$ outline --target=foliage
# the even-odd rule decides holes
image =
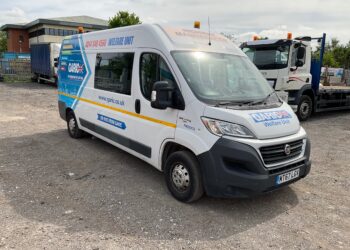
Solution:
[[[6,52],[7,50],[7,36],[6,32],[0,32],[0,52]]]
[[[338,68],[342,68],[349,69],[350,67],[350,41],[345,45],[340,44],[339,40],[335,38],[333,38],[330,43],[326,43],[324,56],[323,61],[323,65],[326,66]],[[319,58],[320,51],[320,47],[317,47],[316,51],[313,54],[313,58]]]
[[[141,24],[140,18],[134,13],[130,13],[127,11],[119,11],[117,14],[109,19],[109,27],[111,28],[122,27],[132,25]]]

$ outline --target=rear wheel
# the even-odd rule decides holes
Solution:
[[[76,118],[73,111],[70,111],[67,115],[67,127],[69,135],[73,138],[77,139],[83,137],[84,132],[79,128]]]
[[[41,84],[46,83],[40,78],[39,74],[36,79],[37,83]]]
[[[297,111],[297,115],[300,121],[305,121],[311,116],[312,110],[312,100],[309,96],[305,95],[302,95],[300,99],[300,100]]]
[[[171,193],[176,199],[180,201],[189,203],[197,200],[201,198],[204,192],[203,188],[201,175],[198,162],[195,156],[191,153],[187,151],[179,151],[171,154],[166,161],[164,170],[166,183],[168,188]]]

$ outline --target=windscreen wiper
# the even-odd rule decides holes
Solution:
[[[222,101],[217,103],[216,102],[215,107],[223,106],[232,105],[236,105],[240,106],[241,105],[249,104],[253,101]]]
[[[255,101],[248,103],[250,105],[255,105],[259,104],[264,103],[276,92],[271,92],[271,93],[266,96],[266,97],[261,100]]]

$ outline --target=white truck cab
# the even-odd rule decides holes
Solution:
[[[211,34],[209,43],[209,34],[200,30],[144,24],[76,35],[63,39],[59,63],[58,101],[60,116],[67,121],[68,132],[72,138],[79,138],[86,132],[114,145],[147,162],[164,173],[166,182],[170,192],[177,199],[184,202],[190,202],[198,199],[204,194],[217,197],[247,197],[280,188],[306,176],[310,170],[310,144],[305,132],[291,108],[277,96],[272,88],[245,54],[229,40],[218,34]]]
[[[279,96],[290,105],[302,121],[307,120],[312,113],[316,112],[337,110],[344,109],[350,109],[350,86],[324,86],[320,84],[320,79],[323,56],[325,45],[326,33],[321,37],[313,38],[305,36],[292,39],[290,32],[287,39],[277,39],[255,40],[246,42],[241,45],[242,49],[259,70]],[[311,40],[317,40],[321,42],[319,59],[312,59]]]

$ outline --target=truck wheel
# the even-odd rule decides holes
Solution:
[[[75,116],[73,111],[70,111],[67,115],[67,127],[69,135],[73,138],[76,139],[83,137],[84,132],[78,127],[78,124]]]
[[[312,101],[310,97],[306,95],[302,95],[300,99],[297,111],[297,115],[300,121],[305,121],[311,116],[312,110]]]
[[[171,193],[177,200],[188,203],[195,201],[201,198],[204,192],[203,189],[202,180],[198,162],[196,158],[192,153],[185,151],[178,151],[170,155],[166,161],[164,170],[166,183],[168,188]]]
[[[37,80],[37,83],[42,84],[45,82],[39,78],[39,75],[36,80]]]

